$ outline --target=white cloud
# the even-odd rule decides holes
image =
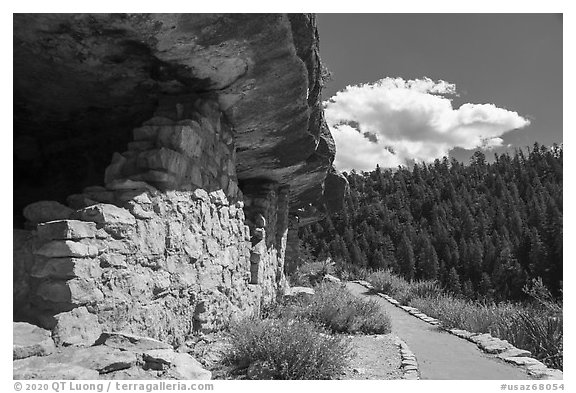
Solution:
[[[471,149],[478,147],[488,149],[501,146],[503,142],[500,136],[510,130],[527,126],[530,122],[515,112],[500,108],[492,104],[465,104],[456,109],[452,107],[450,96],[456,95],[456,85],[443,81],[433,81],[427,78],[407,81],[400,78],[386,78],[371,84],[349,86],[325,102],[325,117],[335,139],[337,150],[335,164],[339,170],[373,170],[377,164],[383,167],[393,167],[413,161],[430,161],[448,154],[449,150],[456,147]]]

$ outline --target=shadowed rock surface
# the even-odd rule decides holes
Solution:
[[[192,102],[199,97],[216,101],[233,131],[237,154],[236,169],[241,188],[244,180],[259,179],[290,185],[290,210],[307,209],[314,218],[324,211],[325,201],[337,208],[342,199],[344,181],[333,172],[334,143],[324,120],[321,105],[321,65],[318,53],[319,44],[315,16],[300,14],[245,15],[175,14],[14,14],[14,102],[15,204],[15,223],[21,225],[21,209],[39,197],[61,201],[84,187],[102,183],[104,171],[114,151],[123,151],[131,138],[132,129],[139,126],[157,110],[160,97]],[[324,183],[328,171],[333,179]]]
[[[320,95],[322,84],[315,17],[311,15],[109,14],[15,14],[14,19],[14,200],[14,234],[14,320],[37,324],[19,326],[14,332],[25,336],[14,350],[14,376],[23,379],[156,379],[210,379],[210,375],[193,356],[173,351],[196,334],[216,332],[232,320],[255,313],[287,290],[284,264],[288,229],[320,219],[326,212],[340,209],[347,182],[333,169],[334,144],[323,117]]]

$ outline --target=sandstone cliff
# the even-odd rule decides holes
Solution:
[[[21,223],[20,211],[27,204],[42,198],[63,201],[69,194],[76,193],[84,187],[102,183],[103,173],[114,151],[123,151],[132,138],[131,131],[153,116],[161,97],[169,97],[185,105],[200,97],[215,100],[233,132],[236,149],[236,168],[239,181],[263,179],[290,185],[290,210],[305,209],[322,212],[326,208],[338,208],[345,184],[330,167],[334,156],[334,144],[323,118],[320,100],[322,82],[315,17],[310,15],[109,14],[15,14],[14,19],[14,134],[16,223]]]
[[[254,312],[286,290],[284,261],[289,228],[319,219],[326,211],[340,208],[346,184],[333,168],[334,144],[324,120],[320,100],[322,83],[315,18],[309,15],[72,14],[20,14],[14,16],[15,222],[14,242],[14,318],[46,328],[57,346],[89,346],[116,332],[150,337],[178,347],[192,334],[222,329],[229,320]],[[88,354],[61,351],[51,356],[45,373],[29,372],[35,361],[19,359],[19,375],[55,377],[53,364]],[[107,360],[112,350],[98,349]],[[99,374],[112,372],[104,367]]]

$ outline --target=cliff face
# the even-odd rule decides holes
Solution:
[[[216,331],[232,318],[258,311],[260,305],[274,300],[286,287],[284,267],[288,227],[318,219],[324,211],[339,209],[346,184],[332,167],[334,144],[324,120],[320,101],[321,69],[314,16],[304,15],[195,15],[165,14],[29,15],[14,16],[15,224],[26,229],[14,231],[14,319],[33,322],[51,330],[57,345],[91,345],[103,331],[125,331],[150,336],[178,345],[194,331]]]
[[[336,183],[336,187],[324,189],[324,182],[334,157],[334,144],[324,121],[320,103],[321,75],[315,18],[308,15],[79,14],[16,14],[14,20],[15,194],[15,222],[21,222],[19,210],[41,197],[64,201],[66,196],[94,184],[101,184],[104,171],[114,151],[123,151],[132,138],[132,130],[151,118],[161,100],[171,99],[185,106],[201,98],[217,102],[225,120],[232,132],[236,149],[236,170],[241,188],[244,181],[271,181],[290,186],[290,209],[304,217],[325,210],[327,200],[329,209],[337,207],[342,195],[342,181],[336,176],[330,184]]]

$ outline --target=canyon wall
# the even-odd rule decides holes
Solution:
[[[347,182],[333,169],[334,144],[323,118],[321,104],[322,69],[314,15],[77,14],[15,14],[14,19],[15,109],[14,318],[50,329],[58,345],[91,345],[103,331],[121,331],[147,336],[178,345],[192,333],[218,330],[234,319],[254,312],[287,289],[284,261],[288,229],[313,221],[340,207]]]

